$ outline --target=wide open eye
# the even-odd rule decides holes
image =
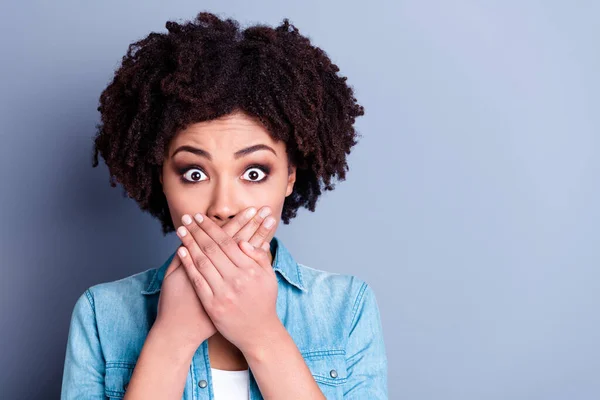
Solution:
[[[190,182],[192,183],[196,182],[200,182],[207,179],[201,179],[204,174],[205,178],[206,176],[203,171],[197,168],[189,168],[183,175],[183,177],[186,182]]]
[[[268,173],[268,171],[264,171],[263,167],[261,167],[255,166],[257,167],[252,167],[247,170],[246,171],[243,176],[247,180],[253,183],[257,183],[263,181],[266,177]]]

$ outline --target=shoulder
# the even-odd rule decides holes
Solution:
[[[69,349],[68,358],[76,359],[75,363],[93,363],[99,371],[110,365],[134,365],[136,360],[140,353],[147,335],[155,318],[158,296],[148,296],[143,293],[151,294],[146,289],[155,285],[151,284],[161,269],[150,269],[122,278],[90,286],[80,295],[73,309],[69,331]]]
[[[152,283],[159,272],[159,268],[153,268],[119,279],[93,285],[86,289],[77,302],[74,309],[74,320],[82,322],[75,322],[88,332],[87,336],[102,338],[101,346],[104,357],[107,362],[120,361],[130,362],[138,354],[155,317],[158,297],[145,295],[147,287],[153,287]]]
[[[292,290],[293,295],[287,300],[294,302],[292,307],[287,306],[283,312],[285,317],[286,327],[304,352],[320,351],[325,350],[329,352],[342,351],[348,353],[348,357],[354,353],[357,341],[367,338],[379,322],[379,315],[373,291],[367,282],[360,277],[350,274],[331,272],[298,263],[298,269],[304,290]]]
[[[152,304],[152,296],[145,296],[147,288],[153,286],[153,282],[158,278],[159,268],[151,268],[125,277],[110,281],[95,284],[87,288],[77,301],[75,308],[79,308],[80,312],[87,310],[93,314],[99,327],[105,324],[111,324],[111,320],[116,319],[131,320],[136,322],[145,324],[148,309]]]
[[[129,276],[111,281],[96,284],[88,288],[88,292],[95,298],[110,299],[122,299],[130,297],[139,297],[142,291],[144,291],[156,276],[158,269],[156,268],[152,268]]]
[[[327,305],[329,309],[346,314],[352,320],[360,307],[361,303],[365,301],[365,297],[375,296],[372,290],[366,281],[355,275],[332,272],[308,266],[304,264],[298,263],[298,268],[308,295],[303,297],[310,299],[315,302]]]
[[[332,272],[307,266],[307,265],[301,263],[297,263],[299,271],[302,277],[304,285],[311,291],[313,290],[322,291],[327,291],[331,293],[342,292],[358,295],[362,291],[369,285],[361,278],[355,275]]]

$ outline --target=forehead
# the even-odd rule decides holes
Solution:
[[[212,120],[195,123],[191,124],[177,134],[172,141],[170,148],[173,149],[181,145],[188,144],[195,144],[209,151],[231,151],[252,145],[262,143],[276,147],[277,144],[270,135],[267,130],[257,119],[237,110],[237,112]],[[283,147],[283,142],[278,145]]]

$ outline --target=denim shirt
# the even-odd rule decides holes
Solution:
[[[278,317],[294,341],[319,387],[327,399],[351,399],[370,400],[387,399],[387,361],[379,310],[373,290],[365,282],[354,276],[327,272],[297,263],[281,241],[275,236],[271,242],[271,251],[274,256],[273,265],[278,282],[278,292],[276,306]],[[173,252],[161,267],[147,270],[122,279],[90,286],[76,301],[71,317],[63,374],[61,399],[118,399],[123,397],[148,333],[156,317],[161,285],[166,269],[177,252]],[[187,400],[214,400],[207,338],[196,350],[189,368],[182,399]],[[249,400],[263,399],[251,370],[249,370]]]

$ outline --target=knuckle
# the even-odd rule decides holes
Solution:
[[[242,239],[240,234],[235,234],[232,238],[235,243],[239,244],[239,242],[243,240],[244,239]]]
[[[253,218],[250,223],[251,223],[252,228],[256,230],[257,229],[259,228],[261,224],[261,219],[260,221],[259,217],[255,217],[257,218]]]
[[[232,287],[234,291],[238,293],[242,291],[245,283],[243,279],[239,277],[235,278],[234,278],[232,282]]]
[[[223,248],[228,247],[229,247],[234,244],[234,242],[232,238],[226,235],[221,238],[217,240],[219,241],[217,242],[218,246]]]
[[[233,291],[229,290],[225,292],[223,296],[223,303],[225,309],[226,307],[234,304],[237,297],[237,294]]]
[[[213,241],[210,242],[205,244],[201,247],[202,252],[206,254],[207,255],[215,254],[217,250],[218,246],[218,244]]]
[[[205,269],[209,267],[210,265],[210,261],[207,257],[201,256],[203,257],[197,257],[197,259],[195,261],[196,265],[198,268],[199,269]]]
[[[262,238],[264,239],[266,238],[269,231],[269,229],[264,227],[264,225],[261,225],[261,228],[257,231],[257,235]]]
[[[193,223],[187,226],[186,227],[186,228],[190,234],[186,235],[184,238],[188,240],[194,240],[193,238],[194,236],[200,228],[199,227],[197,224],[198,223]]]
[[[204,279],[200,276],[195,276],[192,278],[192,282],[194,286],[200,289],[202,289],[204,286]]]

